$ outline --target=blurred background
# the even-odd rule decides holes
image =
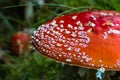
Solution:
[[[57,16],[74,12],[89,10],[109,10],[120,11],[120,0],[0,0],[0,80],[97,80],[95,77],[96,70],[86,69],[78,67],[60,63],[58,63],[50,59],[48,59],[44,57],[40,54],[34,50],[34,48],[31,43],[30,39],[33,34],[33,33],[38,27],[39,26],[43,24],[47,21]],[[103,80],[120,80],[120,72],[118,71],[108,71],[110,72],[105,72],[105,74],[103,74]]]

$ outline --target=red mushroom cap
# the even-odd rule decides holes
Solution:
[[[23,52],[27,49],[30,42],[30,35],[26,34],[28,33],[22,32],[16,32],[18,33],[14,33],[11,38],[11,47],[12,51],[14,51],[15,53],[19,53],[18,54]]]
[[[103,67],[104,68],[107,70],[120,70],[120,48],[119,50],[120,44],[120,14],[119,12],[111,11],[87,11],[85,12],[79,12],[65,15],[57,17],[43,25],[38,28],[33,37],[32,41],[37,50],[44,55],[52,59],[57,60],[57,61],[66,63],[71,64],[78,66],[89,68],[93,68],[94,69]]]

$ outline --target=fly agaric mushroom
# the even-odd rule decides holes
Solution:
[[[73,65],[87,68],[98,69],[98,71],[96,74],[97,76],[95,77],[101,78],[101,73],[103,73],[105,69],[106,70],[120,70],[120,51],[119,47],[120,43],[120,14],[119,12],[102,10],[103,11],[89,11],[73,13],[72,14],[68,14],[54,18],[54,19],[49,21],[45,24],[41,25],[38,29],[34,34],[32,41],[32,42],[38,51],[39,52],[48,57],[57,61],[67,63]]]
[[[14,34],[13,34],[11,38],[11,48],[13,52],[17,53],[17,55],[18,55],[22,53],[27,49],[28,49],[29,41],[30,43],[30,35],[26,34],[28,33],[22,32],[18,32]]]

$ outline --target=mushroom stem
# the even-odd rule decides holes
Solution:
[[[101,67],[101,69],[100,67],[96,73],[96,78],[100,79],[101,80],[102,80],[102,73],[106,72],[105,71],[105,68]]]

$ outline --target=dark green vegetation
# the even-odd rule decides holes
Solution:
[[[111,10],[120,11],[120,0],[45,0],[45,3],[40,5],[36,2],[34,2],[38,0],[34,0],[31,2],[32,0],[0,0],[0,80],[95,80],[95,74],[96,70],[87,70],[77,67],[64,64],[58,63],[52,60],[46,58],[39,54],[34,50],[31,47],[33,46],[30,44],[28,49],[22,52],[22,54],[13,52],[11,49],[11,36],[17,32],[22,31],[27,33],[31,35],[38,26],[44,23],[54,17],[57,16],[64,14],[91,9],[100,10]],[[104,79],[102,80],[120,80],[120,72],[107,72],[103,75]],[[86,73],[82,75],[82,73]],[[31,14],[27,14],[30,13],[31,11]]]

